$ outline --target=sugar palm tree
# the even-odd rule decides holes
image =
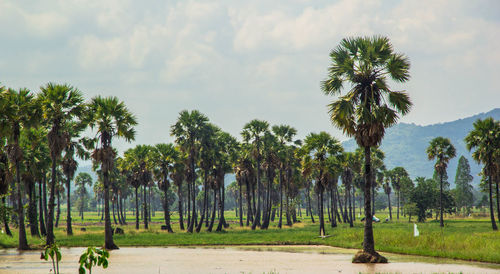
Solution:
[[[179,156],[179,152],[175,148],[174,144],[168,144],[162,143],[154,146],[151,153],[151,159],[154,164],[154,176],[158,182],[159,187],[164,193],[164,208],[165,224],[168,232],[173,233],[170,222],[170,214],[168,198],[168,191],[170,186],[169,175],[174,163],[178,160]]]
[[[93,183],[93,180],[90,174],[85,172],[79,172],[75,179],[75,184],[77,188],[77,192],[79,196],[80,202],[82,205],[80,208],[79,209],[80,216],[83,222],[84,219],[84,212],[85,206],[84,208],[85,203],[83,201],[88,193],[86,187],[91,187]]]
[[[483,173],[488,184],[489,190],[489,198],[490,216],[493,230],[498,230],[495,220],[493,208],[493,204],[492,187],[494,176],[498,174],[499,171],[494,169],[498,167],[498,162],[500,158],[500,122],[490,117],[483,120],[478,119],[473,125],[473,130],[468,133],[464,140],[468,151],[475,150],[472,155],[475,161],[484,165],[482,174]]]
[[[396,168],[392,169],[389,175],[391,180],[392,188],[396,191],[397,195],[397,218],[399,221],[400,211],[400,205],[401,197],[400,199],[401,189],[402,184],[401,186],[402,179],[408,177],[408,173],[405,168],[401,167],[394,167]]]
[[[261,149],[263,145],[263,138],[269,127],[269,122],[255,119],[245,124],[245,125],[241,134],[245,142],[251,142],[253,147],[254,152],[253,155],[257,165],[257,205],[255,217],[252,224],[252,229],[253,231],[258,224],[260,227],[261,209],[261,192],[262,192],[260,171],[261,169],[261,159],[262,161]]]
[[[392,191],[392,189],[390,185],[391,174],[391,170],[386,170],[385,173],[385,183],[383,186],[385,194],[388,196],[388,201],[389,215],[391,221],[392,219],[392,211],[390,195]]]
[[[196,217],[196,194],[195,190],[196,172],[196,163],[199,157],[200,141],[202,137],[202,133],[207,126],[208,122],[208,118],[203,114],[197,110],[189,111],[185,110],[180,112],[177,122],[171,127],[171,135],[176,137],[176,142],[180,147],[183,153],[187,154],[186,177],[188,184],[188,199],[192,199],[193,206],[192,209],[192,220],[188,220],[188,227],[187,232],[193,233]]]
[[[72,228],[71,207],[71,181],[73,178],[78,167],[78,163],[75,159],[75,155],[84,160],[89,159],[89,154],[86,150],[82,144],[81,140],[75,140],[86,127],[83,123],[77,122],[68,122],[65,127],[65,131],[68,137],[67,143],[64,149],[65,154],[64,154],[62,162],[62,169],[64,174],[66,178],[67,202],[67,206],[66,231],[68,236],[73,234]]]
[[[86,111],[85,121],[91,128],[97,132],[96,139],[97,143],[92,155],[93,158],[96,162],[101,164],[101,169],[104,188],[105,216],[105,249],[118,249],[113,240],[109,207],[109,190],[110,186],[109,177],[109,172],[113,169],[116,153],[112,146],[112,140],[116,137],[122,138],[129,142],[135,139],[135,132],[134,127],[137,123],[135,116],[126,108],[125,104],[115,97],[104,97],[98,96],[91,99],[87,113]]]
[[[0,127],[2,131],[7,132],[8,140],[7,154],[9,159],[14,165],[16,172],[16,187],[17,209],[19,225],[19,241],[18,250],[26,250],[30,249],[27,241],[24,220],[23,192],[21,182],[21,172],[20,163],[23,158],[23,153],[19,142],[22,128],[27,129],[37,122],[36,119],[39,115],[34,96],[28,89],[21,89],[17,91],[10,89],[0,92],[0,99],[2,107],[2,111],[0,115]]]
[[[342,175],[341,173],[342,182],[345,188],[345,194],[348,199],[348,205],[346,205],[346,211],[349,206],[349,215],[348,213],[349,219],[350,227],[353,227],[353,217],[352,206],[351,189],[353,185],[353,178],[354,176],[353,167],[355,164],[355,154],[352,152],[344,152],[342,159]]]
[[[51,83],[41,87],[41,92],[37,95],[42,109],[44,119],[50,128],[48,135],[51,161],[51,180],[50,184],[49,209],[47,219],[47,230],[46,245],[52,245],[55,239],[54,237],[53,226],[55,198],[55,189],[57,182],[57,164],[61,156],[62,151],[66,146],[68,142],[68,134],[63,130],[66,123],[81,115],[84,109],[83,96],[79,90],[67,84],[62,85]]]
[[[410,63],[406,56],[395,52],[388,38],[379,36],[344,38],[337,47],[331,51],[330,56],[332,61],[327,78],[321,84],[323,92],[328,95],[340,95],[346,83],[352,88],[337,100],[328,105],[332,123],[337,127],[341,129],[349,136],[353,136],[360,147],[364,149],[365,161],[364,171],[365,181],[365,223],[363,247],[363,251],[371,256],[364,256],[365,260],[357,260],[362,256],[355,256],[355,262],[383,262],[387,260],[375,252],[373,235],[370,191],[373,180],[370,151],[372,147],[378,146],[384,137],[385,129],[397,123],[399,115],[404,115],[408,113],[412,104],[406,92],[391,90],[388,84],[388,80],[393,80],[402,83],[407,81],[410,77],[409,72]]]
[[[306,191],[306,195],[307,209],[309,212],[311,219],[312,223],[316,223],[315,222],[312,210],[310,194],[310,188],[312,184],[313,167],[312,162],[313,164],[312,157],[308,154],[307,153],[307,149],[303,145],[298,151],[297,149],[297,153],[301,160],[300,161],[300,171],[303,178],[305,182]]]
[[[323,193],[328,183],[328,177],[333,173],[329,171],[330,165],[328,164],[328,160],[331,156],[336,157],[343,151],[342,147],[339,141],[332,137],[327,132],[320,132],[319,134],[315,133],[312,133],[307,136],[304,141],[306,150],[308,155],[314,154],[312,166],[315,171],[317,176],[316,183],[316,187],[318,191],[320,200],[319,205],[320,236],[324,236],[325,234],[323,206]]]
[[[287,152],[290,151],[286,149],[286,145],[291,142],[292,142],[293,138],[297,133],[296,129],[290,126],[286,125],[280,125],[278,126],[276,125],[271,128],[273,132],[278,139],[279,145],[279,149],[278,153],[279,157],[279,184],[280,200],[279,219],[278,228],[282,228],[282,223],[283,193],[282,186],[283,184],[282,180],[284,165],[289,155]]]
[[[179,157],[178,161],[174,163],[171,171],[169,175],[175,186],[177,187],[178,203],[179,224],[181,230],[184,230],[183,210],[182,203],[183,205],[182,184],[184,180],[184,169],[185,171],[184,161],[182,160],[183,156],[181,152],[176,148],[179,152]]]
[[[433,160],[436,159],[435,168],[436,173],[439,175],[440,181],[440,198],[439,202],[440,210],[440,226],[444,228],[443,213],[443,178],[446,173],[446,169],[450,160],[456,156],[456,151],[455,147],[451,143],[451,142],[448,138],[440,137],[436,137],[430,141],[428,148],[426,150],[429,160]]]

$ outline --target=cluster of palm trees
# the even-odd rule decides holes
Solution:
[[[73,178],[78,165],[75,157],[86,159],[91,157],[100,165],[104,184],[105,207],[109,208],[109,172],[113,167],[116,154],[112,146],[113,137],[122,137],[129,141],[134,139],[135,132],[133,126],[137,124],[135,117],[129,112],[124,104],[114,97],[94,97],[88,102],[84,102],[83,94],[73,86],[48,83],[40,88],[40,92],[34,93],[27,89],[14,90],[10,88],[0,87],[0,138],[1,142],[0,153],[2,163],[0,167],[1,178],[0,187],[3,205],[5,202],[5,196],[11,189],[14,207],[17,213],[14,217],[19,229],[19,249],[23,250],[30,249],[26,238],[24,208],[25,194],[29,196],[28,216],[32,235],[39,235],[39,228],[42,235],[46,236],[46,245],[54,244],[55,197],[60,194],[59,183],[63,180],[67,189],[68,211],[66,233],[72,236],[70,196],[70,182]],[[108,210],[106,214],[106,248],[115,248],[111,235],[111,224]],[[92,138],[80,136],[89,127],[96,135]],[[10,231],[4,209],[2,217],[6,231]],[[46,197],[48,180],[49,199],[47,204]],[[37,211],[37,197],[39,204],[39,223]],[[35,190],[38,182],[38,196]]]
[[[496,185],[497,216],[500,222],[500,195],[499,191],[500,179],[500,121],[497,121],[490,117],[482,120],[480,119],[473,124],[473,128],[469,133],[464,140],[469,151],[474,150],[472,156],[474,160],[483,165],[482,173],[483,177],[483,181],[487,186],[487,190],[489,194],[489,205],[491,222],[493,230],[499,230],[495,222],[493,202],[493,185]]]

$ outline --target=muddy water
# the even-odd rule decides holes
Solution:
[[[432,258],[384,254],[392,263],[375,265],[363,264],[351,264],[353,250],[319,246],[275,246],[271,247],[255,246],[243,246],[245,247],[207,248],[149,247],[125,247],[111,252],[109,269],[94,268],[92,273],[242,273],[408,273],[500,273],[500,265],[479,263],[473,264],[461,261],[443,260]],[[31,251],[20,253],[13,249],[0,250],[0,273],[48,273],[52,267],[51,263],[40,260],[40,251]],[[59,267],[61,273],[77,273],[79,256],[85,248],[62,248],[63,257]]]

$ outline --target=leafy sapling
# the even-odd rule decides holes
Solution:
[[[92,267],[96,265],[97,263],[97,266],[102,266],[105,270],[108,266],[108,264],[109,252],[106,250],[93,247],[88,247],[80,257],[79,262],[80,263],[79,272],[81,274],[85,274],[87,268],[89,274],[93,273],[92,272]]]
[[[48,261],[49,256],[50,257],[52,262],[53,266],[54,273],[59,274],[59,263],[61,260],[62,256],[60,252],[60,249],[58,245],[54,243],[54,244],[45,247],[45,251],[41,253],[41,257],[40,259]]]

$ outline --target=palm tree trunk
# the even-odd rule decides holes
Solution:
[[[143,221],[144,219],[144,228],[147,229],[149,228],[148,221],[149,217],[148,213],[147,204],[148,200],[147,199],[147,191],[146,186],[143,186],[143,202],[144,216]]]
[[[187,223],[188,231],[189,233],[189,228],[191,225],[191,220],[192,222],[191,215],[191,182],[187,182],[188,189],[187,196]]]
[[[495,221],[493,205],[492,188],[492,180],[491,175],[488,176],[489,194],[489,198],[490,216],[492,225],[492,229],[496,231],[498,228]]]
[[[191,185],[192,187],[192,212],[191,217],[192,219],[188,227],[188,232],[192,233],[197,221],[196,206],[196,188],[195,181],[196,183],[195,166],[194,157],[191,157],[191,172],[193,173]]]
[[[290,206],[289,195],[287,189],[288,191],[288,183],[290,182],[287,182],[287,186],[285,191],[286,195],[285,194],[286,204],[286,210],[285,214],[287,222],[287,226],[291,226],[293,225],[290,214]]]
[[[342,217],[342,221],[343,223],[347,223],[346,217],[346,213],[342,204],[342,200],[338,191],[337,187],[335,187],[335,191],[334,196],[336,192],[336,196],[340,210],[341,215]]]
[[[252,202],[252,197],[251,192],[252,194],[251,187],[249,181],[247,177],[245,177],[246,188],[247,198],[246,196],[247,204],[247,213],[246,226],[249,226],[249,223],[254,220],[253,219]]]
[[[326,190],[327,194],[330,193],[330,195],[327,195],[326,201],[327,205],[327,209],[328,221],[331,222],[333,228],[332,216],[333,212],[333,199],[331,194],[332,192],[331,188],[328,192],[328,190]],[[331,207],[331,211],[330,209]]]
[[[239,217],[240,227],[244,226],[243,225],[243,218],[242,197],[242,181],[240,178],[239,185]]]
[[[120,205],[120,210],[121,218],[123,222],[124,225],[127,225],[126,220],[126,206],[124,206],[125,202],[125,198],[121,197],[120,197],[119,201]]]
[[[500,181],[497,181],[496,184],[496,193],[497,209],[497,216],[499,219],[499,223],[500,221],[500,202],[499,187]]]
[[[179,221],[180,229],[183,230],[184,230],[183,209],[182,204],[183,203],[182,196],[182,190],[181,185],[178,185],[178,205]]]
[[[196,232],[199,233],[203,224],[205,216],[207,209],[207,197],[208,179],[208,170],[205,170],[204,173],[204,196],[201,213],[200,222],[199,222],[197,227],[196,228]]]
[[[60,197],[60,189],[58,189],[57,192],[57,206],[56,219],[55,226],[57,229],[60,217],[60,211],[61,213],[60,206],[61,202]]]
[[[349,211],[349,221],[350,227],[353,227],[353,214],[352,210],[353,210],[352,204],[352,200],[350,187],[348,187],[347,191],[348,195]]]
[[[117,192],[115,196],[116,197],[115,201],[116,207],[116,212],[118,219],[119,224],[122,225],[124,224],[124,222],[121,216],[121,211],[120,200],[120,196]]]
[[[47,195],[46,184],[47,180],[45,172],[42,179],[43,186],[42,190],[43,194],[43,200],[42,198],[43,204],[43,212],[45,223],[45,227],[46,235],[48,234],[47,231],[48,223],[47,225],[48,220],[48,216],[47,201]],[[42,210],[41,213],[39,214],[42,214]]]
[[[372,181],[371,170],[371,162],[370,147],[364,147],[365,151],[365,185],[364,200],[365,208],[365,220],[364,235],[363,248],[364,252],[371,254],[375,254],[374,242],[373,231],[372,223],[373,219],[371,208],[371,197],[370,193]]]
[[[333,193],[333,189],[330,189],[330,194],[329,201],[330,199],[329,206],[331,209],[331,217],[329,216],[331,223],[331,227],[337,227],[336,216],[336,211],[337,213],[336,206],[336,202]]]
[[[225,196],[225,192],[224,183],[222,183],[220,189],[220,197],[221,197],[219,206],[220,210],[219,217],[219,223],[217,228],[216,231],[221,232],[223,227],[226,227],[224,215],[224,210]]]
[[[139,209],[138,192],[138,187],[136,187],[135,190],[135,209],[136,225],[136,230],[140,229],[139,228]],[[182,216],[182,213],[181,214]]]
[[[73,235],[71,220],[71,203],[70,194],[71,196],[70,187],[70,179],[68,175],[69,174],[66,174],[67,178],[66,186],[67,190],[67,219],[66,221],[67,225],[66,229],[67,231],[67,235],[69,236]]]
[[[375,182],[372,182],[371,190],[372,198],[372,215],[375,215]]]
[[[152,220],[152,216],[154,216],[154,213],[155,209],[153,208],[154,204],[154,202],[152,206],[152,195],[153,197],[152,189],[153,188],[149,187],[148,194],[148,209],[149,207],[148,214],[149,222],[153,221]],[[146,189],[148,189],[147,187]],[[153,198],[154,200],[154,197]]]
[[[400,191],[397,192],[398,199],[397,197],[398,202],[397,207],[397,220],[399,220],[399,217],[400,213],[399,215],[400,203]]]
[[[279,175],[280,199],[280,204],[279,219],[278,228],[282,229],[282,217],[283,211],[282,213],[283,207],[283,198],[282,181],[282,168],[280,168],[279,171]]]
[[[214,192],[213,197],[213,209],[212,211],[210,223],[208,228],[207,229],[208,232],[211,232],[213,228],[214,225],[217,208],[216,209],[217,203],[217,194],[218,190],[214,189],[213,192]],[[248,219],[247,220],[248,222]]]
[[[105,235],[105,249],[111,250],[116,249],[118,249],[118,246],[114,243],[113,238],[113,233],[111,225],[111,220],[109,204],[110,200],[109,193],[109,184],[110,186],[108,175],[108,171],[103,171],[104,194],[104,207]]]
[[[169,233],[173,233],[170,222],[170,216],[168,200],[168,185],[166,181],[164,181],[163,184],[165,185],[164,190],[164,198],[165,196],[164,205],[164,211],[165,223],[167,230]]]
[[[39,188],[39,198],[38,200],[39,204],[39,208],[40,216],[39,221],[40,231],[42,236],[46,236],[46,229],[44,219],[43,208],[42,189],[42,181],[40,181]]]
[[[310,184],[312,183],[309,183],[307,189],[307,198],[308,208],[310,215],[312,223],[316,223],[315,222],[312,210],[310,195]]]
[[[7,205],[6,202],[6,198],[4,197],[2,197],[2,205],[4,209],[3,212],[2,218],[4,226],[5,233],[9,236],[12,237],[12,233],[9,227],[8,220],[6,214],[7,214],[5,208],[6,210]]]
[[[257,205],[255,219],[253,220],[252,229],[253,231],[259,225],[260,227],[261,207],[261,193],[262,195],[260,172],[260,160],[258,156],[257,158]]]
[[[392,210],[390,197],[390,193],[388,193],[388,202],[389,210],[390,220],[392,220]]]
[[[352,190],[352,201],[351,201],[353,212],[352,217],[353,221],[356,221],[356,198],[355,193],[356,195],[355,188],[353,185]]]
[[[444,227],[443,214],[443,205],[442,201],[443,191],[443,172],[440,172],[440,199],[439,203],[440,209],[440,227]]]
[[[19,241],[18,250],[30,250],[29,246],[27,242],[25,227],[24,220],[24,209],[22,201],[22,196],[20,174],[20,165],[18,160],[16,160],[16,171],[17,193],[17,203],[18,209],[17,207],[19,219]],[[17,145],[17,139],[15,136],[15,142]]]
[[[113,194],[112,202],[112,206],[113,220],[115,225],[117,225],[118,224],[116,220],[115,207],[116,200],[115,196],[117,195]]]
[[[30,232],[31,236],[40,237],[39,229],[38,228],[37,207],[36,183],[33,182],[28,185],[29,202],[28,213]]]
[[[324,222],[323,203],[323,190],[321,190],[319,195],[320,197],[319,204],[318,206],[319,208],[320,230],[319,232],[320,236],[324,236],[326,235],[325,231]]]
[[[55,240],[54,233],[53,228],[54,230],[54,216],[55,196],[56,174],[56,164],[57,160],[56,157],[52,157],[51,177],[50,188],[49,201],[48,206],[47,225],[47,229],[46,246],[50,246],[53,244]],[[45,183],[44,185],[44,193],[45,191]],[[44,198],[44,201],[46,201],[46,198]]]

